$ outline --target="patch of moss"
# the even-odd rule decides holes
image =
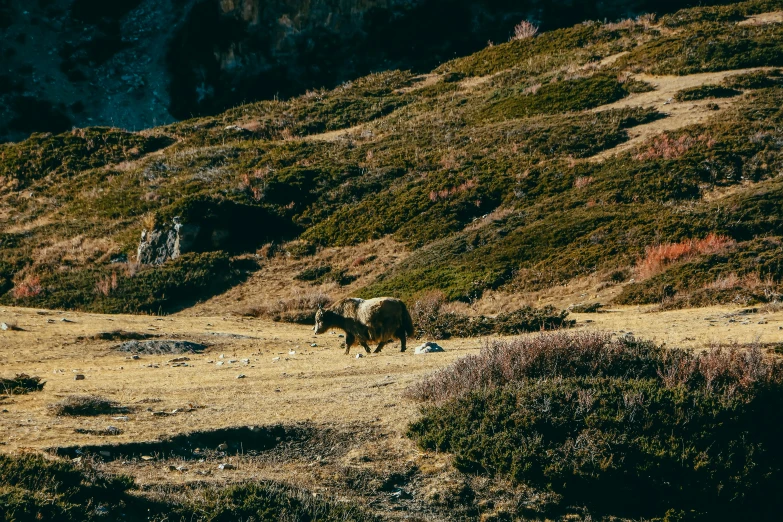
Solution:
[[[591,77],[560,81],[542,86],[533,94],[520,94],[493,102],[482,112],[481,116],[488,120],[519,118],[542,114],[552,114],[585,110],[614,102],[628,95],[627,85],[619,83],[617,78],[609,75],[597,74]]]

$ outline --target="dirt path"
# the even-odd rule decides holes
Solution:
[[[589,159],[592,161],[601,161],[631,149],[643,143],[652,137],[663,132],[676,130],[687,126],[701,123],[720,114],[735,103],[740,97],[678,102],[673,99],[676,93],[684,89],[719,83],[727,77],[770,68],[753,68],[746,69],[697,74],[685,76],[656,76],[644,74],[632,75],[635,79],[649,83],[656,88],[651,92],[633,94],[617,102],[596,108],[593,112],[600,112],[615,109],[638,107],[653,107],[664,113],[666,117],[647,124],[634,127],[628,130],[630,139],[614,148],[605,150]]]

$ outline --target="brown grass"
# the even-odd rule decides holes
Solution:
[[[645,250],[645,255],[637,263],[635,268],[637,276],[641,279],[646,279],[660,273],[668,266],[678,261],[690,260],[702,255],[710,254],[722,251],[736,243],[727,236],[711,233],[702,239],[689,239],[676,243],[668,243],[648,246]]]

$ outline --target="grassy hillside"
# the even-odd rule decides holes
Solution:
[[[685,10],[656,20],[650,17],[610,24],[593,22],[487,48],[475,54],[448,62],[423,78],[397,70],[368,76],[330,91],[315,91],[287,102],[263,102],[237,107],[219,116],[186,121],[139,134],[104,128],[76,130],[62,135],[33,135],[27,142],[0,145],[0,303],[107,311],[172,311],[241,282],[264,261],[264,245],[282,242],[290,255],[307,257],[325,247],[346,247],[389,236],[413,251],[403,262],[380,271],[375,279],[354,289],[361,295],[390,294],[409,299],[436,289],[452,300],[472,300],[488,289],[528,292],[597,273],[609,284],[624,284],[618,303],[668,302],[670,306],[736,301],[749,302],[775,299],[780,291],[781,198],[783,78],[775,67],[783,66],[783,26],[776,17],[752,18],[783,9],[783,1],[756,0],[728,6]],[[142,230],[169,223],[174,216],[194,223],[207,218],[232,230],[230,245],[205,247],[162,266],[138,266],[134,257]],[[697,122],[679,121],[670,104],[635,103],[656,87],[649,74],[675,75],[693,83],[694,74],[735,71],[717,85],[699,85],[671,98],[680,110],[712,111]],[[610,151],[657,125],[663,130],[614,154]]]

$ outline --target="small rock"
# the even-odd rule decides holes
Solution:
[[[66,323],[73,323],[75,322],[66,318],[61,318],[60,321]]]
[[[238,362],[236,359],[228,360],[229,364],[234,364]]]
[[[190,359],[189,357],[178,357],[167,361],[170,363],[177,363],[187,361],[191,360]]]
[[[126,416],[118,416],[116,417],[112,417],[112,420],[123,421],[128,421],[130,417]]]
[[[248,364],[250,363],[250,359],[248,358],[246,358],[241,360],[241,362],[244,364]]]
[[[233,470],[237,468],[234,465],[226,463],[223,463],[218,466],[218,469],[223,470]]]
[[[0,323],[0,329],[3,329],[1,330],[6,331],[10,329],[9,325],[7,323],[3,322],[4,323]]]
[[[344,334],[338,334],[338,338],[343,338],[345,337]]]
[[[85,380],[85,375],[81,374],[77,374],[74,376],[74,380],[78,381],[79,380]]]
[[[105,431],[109,434],[115,435],[121,433],[121,431],[118,427],[112,426],[108,426]]]
[[[240,374],[235,378],[238,379],[244,379],[246,376],[244,374]]]
[[[276,362],[280,360],[280,357],[275,357],[271,360],[274,362]]]
[[[355,357],[357,359],[363,358],[364,355],[361,353],[357,353]]]
[[[220,359],[223,359],[224,358],[224,354],[221,353],[219,356]]]
[[[216,366],[220,366],[224,365],[224,362],[222,361],[218,361],[216,364],[215,362]]]
[[[436,343],[432,342],[426,342],[421,345],[415,349],[415,354],[439,353],[446,351]]]
[[[315,343],[313,343],[309,346],[313,347],[317,347],[318,345]]]
[[[401,500],[405,500],[412,499],[413,497],[410,493],[402,489],[398,489],[389,495],[392,499]]]
[[[176,472],[177,471],[181,472],[185,472],[189,469],[186,466],[182,465],[175,467]]]
[[[296,353],[296,351],[295,350],[291,350],[287,353],[290,355],[295,355]]]

